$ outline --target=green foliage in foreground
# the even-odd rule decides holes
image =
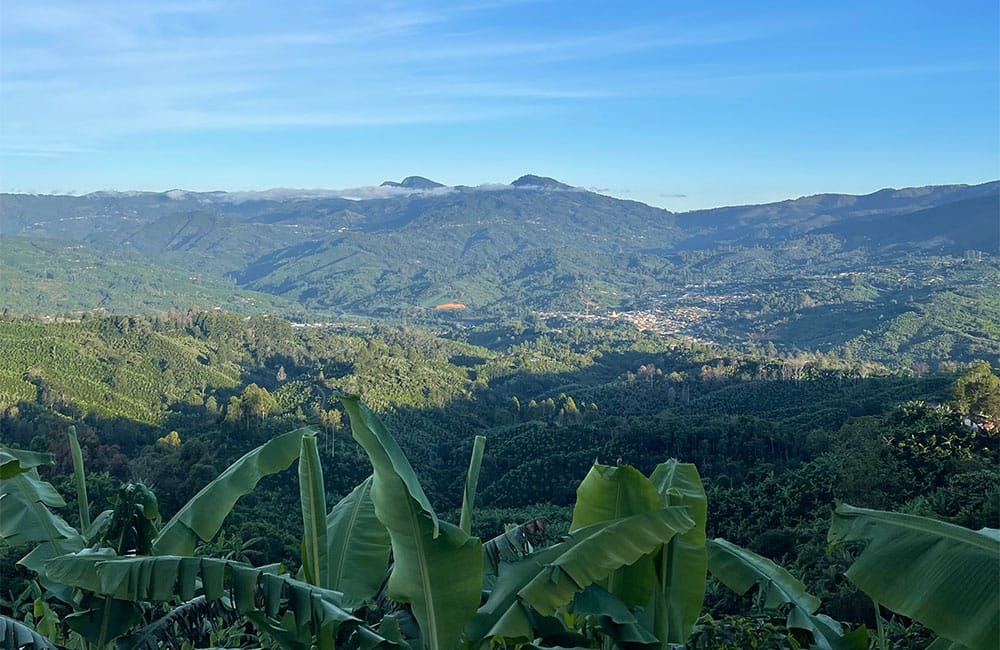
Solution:
[[[996,647],[1000,633],[1000,533],[996,528],[973,531],[939,521],[902,513],[891,513],[853,507],[843,504],[836,509],[829,534],[831,543],[864,542],[867,546],[847,572],[847,577],[877,601],[892,610],[923,623],[942,636],[970,648]]]
[[[31,627],[23,623],[0,615],[0,641],[4,648],[27,648],[31,650],[55,650],[56,646],[47,638],[39,634]]]
[[[709,563],[713,576],[740,594],[744,594],[754,585],[759,586],[758,598],[765,608],[777,608],[788,605],[787,627],[807,630],[812,635],[813,643],[820,648],[839,648],[855,646],[865,647],[868,636],[862,627],[845,637],[843,625],[827,616],[816,613],[820,605],[820,600],[806,592],[805,586],[798,580],[766,558],[721,539],[714,539],[708,545]]]
[[[34,400],[18,400],[0,421],[4,443],[56,454],[56,467],[40,471],[66,498],[65,520],[77,527],[80,498],[75,498],[66,425],[74,421],[88,469],[87,492],[97,505],[117,494],[118,481],[141,480],[154,487],[164,522],[242,454],[294,427],[317,421],[327,497],[331,505],[370,474],[366,452],[346,433],[347,419],[329,391],[353,386],[376,399],[373,406],[420,473],[421,486],[441,519],[459,523],[472,430],[488,436],[471,532],[485,541],[503,531],[504,525],[544,516],[555,539],[569,531],[577,485],[596,459],[613,466],[627,462],[649,477],[660,459],[678,456],[697,464],[708,493],[707,535],[727,539],[786,567],[824,602],[822,611],[836,619],[875,628],[872,603],[843,575],[849,561],[826,551],[826,528],[835,499],[870,508],[926,515],[973,528],[996,527],[1000,490],[998,437],[961,425],[965,415],[987,415],[991,382],[986,364],[915,376],[817,355],[768,360],[703,345],[675,347],[667,339],[622,331],[494,330],[487,350],[411,328],[381,326],[357,330],[294,329],[278,320],[184,311],[142,324],[141,319],[85,318],[82,322],[45,324],[28,319],[11,320],[13,334],[25,340],[66,337],[65,349],[109,366],[101,390],[126,394],[142,384],[113,382],[111,358],[126,352],[137,362],[167,339],[198,353],[188,359],[193,369],[218,368],[233,374],[234,386],[194,384],[170,357],[156,356],[142,367],[150,386],[149,405],[163,419],[157,427],[85,412],[90,384],[67,379],[55,390],[35,390]],[[280,561],[293,570],[301,563],[300,492],[291,474],[264,477],[258,489],[240,501],[214,540],[196,543],[196,554],[266,565]],[[13,562],[31,549],[0,545],[1,612],[24,620],[33,602],[24,593],[30,573]],[[722,638],[748,617],[761,617],[750,597],[738,598],[711,587],[704,607],[714,621],[698,639]],[[55,379],[74,358],[41,344],[30,362]],[[895,618],[885,626],[892,643],[922,649],[906,619]],[[276,398],[280,411],[257,415],[255,394],[265,390]],[[774,630],[788,630],[786,614],[765,617]],[[372,577],[371,599],[385,576]],[[767,628],[752,628],[746,635],[767,636]],[[48,411],[45,398],[58,400]]]
[[[372,461],[374,475],[327,514],[313,428],[290,432],[245,455],[161,528],[155,498],[141,485],[123,487],[113,510],[100,514],[87,531],[75,531],[49,509],[63,503],[50,485],[39,478],[36,467],[52,459],[48,455],[2,449],[2,497],[22,526],[3,529],[3,539],[37,543],[22,563],[32,568],[47,591],[40,601],[74,610],[65,622],[89,647],[103,648],[117,638],[127,647],[164,618],[155,602],[181,607],[199,596],[245,618],[276,645],[290,649],[347,647],[424,648],[486,647],[497,642],[549,646],[567,642],[580,647],[666,647],[691,639],[695,646],[720,628],[696,618],[705,590],[705,569],[740,593],[756,583],[762,607],[787,612],[785,639],[791,647],[866,648],[867,632],[862,628],[847,633],[838,622],[816,612],[821,603],[785,570],[762,557],[721,540],[705,542],[704,491],[694,467],[673,461],[658,465],[649,478],[632,468],[595,465],[580,486],[570,534],[559,543],[537,549],[510,541],[510,534],[486,543],[437,516],[404,453],[379,420],[357,397],[340,397],[351,418],[352,434]],[[946,639],[974,650],[995,647],[997,595],[1000,566],[1000,532],[975,532],[923,518],[842,506],[830,532],[832,542],[868,541],[848,577],[887,607],[925,623]],[[239,497],[250,492],[263,476],[281,471],[298,458],[304,532],[300,572],[296,578],[277,565],[255,567],[238,561],[188,555],[194,539],[211,540]],[[355,567],[369,573],[369,580],[345,581],[332,564],[339,554],[371,558]],[[385,587],[372,594],[371,586],[389,570]],[[468,479],[472,483],[478,463],[472,462]]]

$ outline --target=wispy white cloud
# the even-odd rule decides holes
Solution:
[[[61,157],[67,155],[96,153],[95,149],[87,149],[79,147],[45,143],[36,140],[29,143],[19,144],[15,142],[0,140],[0,155],[12,157],[51,158]]]
[[[238,203],[257,200],[272,200],[341,198],[359,201],[418,195],[438,196],[471,190],[485,192],[508,191],[514,189],[510,183],[486,183],[473,186],[445,186],[429,188],[411,188],[394,185],[363,186],[340,189],[314,188],[313,189],[280,187],[262,190],[208,191],[194,191],[175,189],[164,192],[169,198],[177,200],[190,198],[194,195],[206,203]],[[97,194],[134,195],[143,193],[136,191],[101,190]],[[517,191],[553,191],[548,188],[521,186]],[[570,188],[555,190],[556,191],[570,192],[597,191],[589,188]],[[59,193],[77,195],[82,193],[70,191]]]
[[[4,105],[0,141],[10,151],[12,138],[74,142],[63,151],[87,150],[116,137],[165,131],[303,126],[341,126],[487,121],[547,110],[537,102],[587,101],[634,93],[640,84],[567,78],[561,71],[535,68],[567,61],[601,59],[650,49],[701,46],[760,36],[760,26],[726,25],[696,29],[635,28],[510,35],[464,20],[478,12],[499,12],[527,3],[523,0],[503,0],[460,3],[444,8],[397,2],[341,2],[331,12],[325,5],[305,3],[283,13],[261,4],[236,5],[220,2],[150,2],[136,3],[8,0],[2,4],[0,51],[0,103]],[[22,149],[44,151],[42,146]]]
[[[931,74],[934,66],[806,71],[693,69],[689,60],[673,64],[672,52],[715,48],[762,39],[803,26],[799,20],[754,20],[691,24],[678,20],[648,24],[535,28],[503,29],[482,18],[541,4],[531,0],[474,0],[445,6],[397,1],[302,2],[284,9],[270,3],[156,0],[125,4],[103,0],[81,3],[70,0],[6,0],[0,4],[0,146],[7,155],[57,155],[88,152],[112,145],[118,139],[144,134],[299,127],[303,128],[484,122],[564,110],[570,105],[614,99],[707,93],[741,82],[837,76]],[[603,64],[644,53],[651,59],[631,67]]]

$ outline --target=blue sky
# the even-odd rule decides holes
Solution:
[[[629,2],[478,0],[451,2],[250,2],[166,0],[135,2],[4,0],[0,5],[0,190],[31,192],[164,189],[351,188],[417,173],[451,185],[505,182],[530,172],[675,210],[768,201],[821,192],[865,193],[889,186],[982,182],[1000,177],[1000,22],[997,0],[877,2]]]

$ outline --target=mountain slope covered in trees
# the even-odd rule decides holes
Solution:
[[[834,501],[930,516],[970,527],[994,526],[1000,514],[997,435],[981,428],[1000,419],[1000,382],[986,364],[945,363],[922,374],[816,353],[779,357],[675,340],[621,326],[557,330],[514,323],[439,336],[419,328],[386,326],[297,327],[275,318],[213,312],[167,312],[156,318],[88,315],[78,322],[45,323],[32,317],[0,319],[5,354],[0,360],[0,427],[4,444],[57,455],[50,479],[67,488],[72,465],[65,427],[77,425],[94,502],[116,494],[118,480],[139,479],[154,487],[165,520],[231,462],[253,447],[304,424],[317,424],[326,491],[332,499],[345,495],[370,472],[364,454],[346,432],[347,417],[331,396],[338,390],[362,394],[388,425],[420,473],[425,492],[441,512],[457,512],[462,502],[464,471],[475,433],[487,436],[475,521],[475,531],[486,539],[503,531],[504,524],[546,516],[553,536],[567,530],[578,483],[596,459],[609,466],[632,464],[645,474],[670,456],[696,463],[707,487],[709,536],[722,536],[792,569],[837,620],[873,625],[871,603],[842,577],[849,559],[826,553],[825,533]],[[299,556],[301,533],[295,521],[299,496],[294,482],[275,477],[238,504],[219,539],[202,547],[201,554],[240,554],[259,565]],[[777,614],[756,611],[751,602],[710,589],[707,604],[714,617],[740,613],[771,621]],[[25,577],[13,566],[19,550],[3,549],[4,584]],[[922,633],[897,622],[894,639]],[[978,430],[962,423],[968,417],[983,425]],[[61,512],[72,521],[73,502]]]
[[[373,198],[353,199],[322,192],[206,193],[97,193],[80,197],[5,195],[0,199],[0,253],[6,270],[2,306],[17,313],[52,313],[92,308],[127,314],[167,308],[211,307],[319,321],[347,318],[394,318],[442,324],[485,322],[504,317],[553,319],[574,324],[618,313],[645,327],[702,340],[746,346],[770,341],[785,351],[808,348],[907,364],[995,355],[1000,276],[997,254],[1000,183],[884,190],[866,196],[820,195],[765,205],[733,207],[679,214],[574,188],[552,179],[527,175],[508,186],[447,188],[423,178],[378,188]]]

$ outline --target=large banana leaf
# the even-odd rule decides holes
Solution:
[[[0,480],[8,479],[30,469],[43,465],[54,465],[54,456],[49,453],[34,452],[0,446]]]
[[[306,581],[315,586],[330,587],[323,581],[328,577],[327,564],[327,549],[326,502],[322,468],[320,463],[315,433],[302,436],[298,470],[299,474],[300,500],[303,522],[303,534],[301,559]]]
[[[496,636],[511,640],[531,640],[531,627],[521,601],[546,616],[569,604],[575,594],[590,585],[605,579],[615,571],[653,552],[676,534],[686,532],[695,524],[684,508],[663,508],[620,519],[600,522],[572,532],[562,543],[538,551],[513,564],[501,564],[500,575],[490,596],[469,626],[467,638],[475,644]]]
[[[472,515],[474,507],[479,476],[486,438],[482,436],[477,435],[474,440],[473,450],[466,478],[463,495],[463,501],[460,519],[460,528],[468,534],[471,534]]]
[[[385,578],[391,549],[389,534],[384,525],[377,519],[370,492],[373,479],[369,477],[333,507],[326,519],[328,549],[327,554],[328,570],[327,587],[344,593],[348,603],[358,605],[372,598],[377,592]]]
[[[557,559],[576,543],[582,542],[587,533],[572,533],[562,543],[536,551],[517,561],[503,559],[499,565],[499,574],[487,601],[478,611],[466,630],[466,638],[476,647],[496,637],[512,642],[529,642],[535,637],[527,608],[518,597],[518,592],[529,582],[547,568],[548,564]],[[602,522],[586,529],[588,532],[606,527],[613,522]]]
[[[481,596],[483,576],[483,560],[481,542],[456,526],[439,521],[402,450],[375,415],[357,397],[341,395],[341,400],[350,418],[353,436],[369,456],[374,469],[371,495],[377,517],[389,532],[394,563],[388,584],[388,593],[394,600],[410,604],[420,627],[423,644],[432,650],[450,649],[457,645],[463,629],[475,612]]]
[[[365,627],[358,627],[359,644],[360,650],[409,650],[411,646],[404,638],[396,617],[392,615],[385,615],[375,630]]]
[[[221,620],[223,626],[230,626],[238,620],[238,616],[233,612],[222,605],[222,601],[209,602],[202,595],[171,609],[155,620],[140,627],[127,637],[118,640],[115,650],[159,650],[177,645],[178,631],[198,629],[212,624],[214,620]]]
[[[513,563],[528,555],[544,544],[547,538],[545,519],[537,518],[509,530],[488,541],[483,544],[484,560],[484,574],[487,579],[496,578],[499,574],[501,563]],[[491,589],[491,585],[484,587]]]
[[[523,587],[518,594],[525,602],[544,615],[550,615],[568,603],[576,592],[591,584],[603,580],[622,567],[633,563],[656,550],[658,546],[668,542],[675,534],[688,531],[695,524],[684,508],[672,507],[651,511],[612,521],[609,525],[589,534],[591,527],[575,531],[585,536],[581,543],[574,544]]]
[[[80,521],[80,530],[85,531],[90,528],[91,520],[89,509],[90,505],[87,493],[84,463],[81,449],[75,426],[68,426],[68,438],[74,471],[74,481],[77,493]]]
[[[991,528],[977,531],[919,516],[858,508],[842,504],[835,511],[829,534],[831,544],[859,541],[868,544],[846,573],[847,577],[879,603],[928,627],[941,636],[972,649],[996,650],[1000,643],[1000,531]]]
[[[229,593],[237,613],[259,611],[277,621],[285,611],[290,611],[299,629],[310,625],[316,634],[323,628],[335,627],[345,623],[357,624],[358,620],[344,608],[341,593],[317,587],[277,572],[278,566],[259,567],[228,560],[198,557],[162,556],[118,557],[108,551],[92,552],[87,550],[53,559],[48,565],[49,576],[70,586],[124,601],[166,601],[176,597],[189,602],[200,590],[210,603]]]
[[[209,541],[215,536],[238,499],[252,491],[260,480],[264,477],[287,469],[300,454],[301,439],[304,435],[316,432],[316,427],[309,426],[292,431],[276,437],[240,458],[184,505],[162,529],[153,544],[152,550],[154,554],[192,555],[199,541]]]
[[[0,647],[22,650],[56,650],[56,646],[50,641],[25,624],[0,614]]]
[[[64,619],[67,626],[82,637],[87,643],[96,648],[104,648],[111,641],[125,634],[142,620],[142,609],[138,603],[118,599],[90,597],[83,609],[78,609]]]
[[[695,523],[691,529],[674,537],[655,558],[656,580],[652,604],[647,610],[653,617],[652,630],[664,648],[671,643],[684,643],[690,635],[703,606],[708,563],[706,545],[707,499],[700,476],[695,465],[672,459],[656,467],[650,478],[660,497],[662,506],[685,506]]]
[[[82,540],[78,532],[57,515],[53,514],[49,508],[66,506],[65,502],[52,485],[41,479],[35,466],[26,469],[11,462],[7,467],[11,476],[0,481],[0,526],[0,538],[12,545],[37,542],[50,543],[55,551],[62,553],[74,551],[82,547]],[[18,467],[22,471],[14,472],[14,467]]]
[[[636,644],[645,646],[660,645],[658,638],[638,621],[634,613],[612,594],[596,585],[591,585],[576,595],[573,600],[570,609],[575,616],[586,615],[592,617],[604,634],[620,647],[636,647]]]
[[[574,531],[602,521],[613,520],[655,510],[660,507],[660,498],[654,485],[647,477],[631,466],[608,466],[595,463],[577,489],[577,495],[570,531]],[[653,591],[654,579],[653,555],[638,558],[635,563],[612,572],[602,586],[620,599],[630,608],[647,604]]]
[[[970,650],[965,646],[954,642],[948,639],[942,637],[938,637],[924,650]]]
[[[712,575],[739,594],[743,594],[753,585],[759,585],[761,601],[766,608],[777,608],[782,605],[792,605],[787,621],[788,626],[806,630],[812,634],[815,646],[823,650],[865,650],[867,646],[867,635],[859,632],[845,636],[841,625],[827,616],[816,614],[821,600],[806,592],[804,585],[787,571],[770,560],[722,539],[718,538],[707,543],[708,565]]]

